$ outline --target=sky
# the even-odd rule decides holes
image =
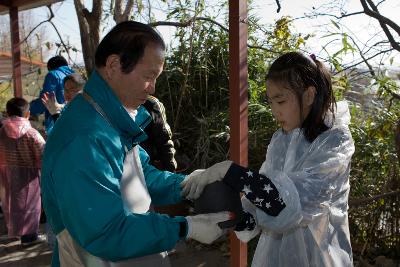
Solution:
[[[329,17],[314,19],[301,19],[295,20],[294,24],[298,32],[307,33],[321,32],[321,30],[332,31],[331,30],[352,32],[363,44],[369,44],[373,42],[370,38],[371,34],[382,31],[376,21],[365,15],[350,16],[344,20],[344,24],[352,26],[348,28],[335,29]],[[292,0],[281,0],[281,10],[278,14],[276,11],[277,7],[275,0],[253,0],[254,12],[260,18],[262,23],[271,23],[283,16],[290,16],[296,18],[300,17],[312,11],[312,7],[318,7],[329,0],[304,0],[300,1]],[[68,41],[79,50],[81,48],[78,22],[74,7],[73,0],[67,0],[53,5],[53,10],[55,14],[53,21],[61,33],[63,38]],[[385,4],[380,7],[380,12],[400,25],[400,16],[397,15],[400,10],[400,1],[396,0],[387,0]],[[318,55],[321,54],[321,59],[324,53],[321,44],[327,42],[321,36],[317,36],[307,42],[308,46],[307,49]],[[37,23],[48,18],[48,10],[45,6],[32,10],[35,19]],[[336,3],[347,2],[346,10],[354,11],[358,11],[362,10],[359,0],[337,0]],[[167,43],[170,41],[174,31],[174,27],[167,27],[163,26],[157,28],[163,36]],[[58,37],[51,26],[47,24],[46,29],[46,36],[50,42],[59,42]],[[79,53],[73,56],[73,60],[79,64],[83,62],[82,57]],[[398,54],[394,59],[393,65],[400,68],[400,57]],[[48,51],[45,55],[44,62],[49,57],[54,56],[55,51]],[[161,20],[165,20],[165,14],[157,12],[157,19]],[[333,51],[338,47],[334,41],[327,49]],[[112,25],[104,26],[103,36]],[[345,60],[352,60],[350,56]],[[89,3],[92,1],[84,1]],[[216,0],[210,0],[215,2]]]
[[[326,53],[323,50],[323,45],[333,38],[332,36],[322,37],[329,34],[333,31],[350,33],[358,39],[358,43],[367,46],[376,43],[380,36],[387,40],[378,21],[362,13],[362,15],[350,16],[342,20],[342,25],[347,25],[347,27],[342,27],[338,30],[331,21],[331,17],[320,17],[313,19],[301,19],[295,20],[295,26],[298,32],[305,34],[310,33],[317,33],[320,34],[312,38],[307,41],[307,50],[315,54],[323,59],[327,57]],[[275,1],[261,0],[256,0],[255,5],[262,22],[266,23],[277,20],[282,16],[290,16],[294,18],[304,17],[305,13],[311,13],[314,7],[318,7],[329,8],[327,2],[336,2],[336,4],[344,6],[348,13],[358,12],[363,10],[362,6],[359,0],[339,0],[333,1],[321,0],[317,1],[309,0],[296,1],[292,0],[281,0],[281,10],[278,14],[276,11],[277,6]],[[398,15],[400,10],[400,0],[386,0],[379,8],[380,13],[400,25],[400,16]],[[326,47],[329,53],[336,52],[342,44],[341,38]],[[400,69],[400,53],[392,53],[394,59],[391,67]],[[359,54],[353,55],[349,54],[342,59],[350,63],[359,58]],[[381,59],[389,66],[390,57],[384,58],[378,58],[372,64],[378,64]],[[394,36],[398,41],[400,36]],[[375,35],[375,39],[370,37]],[[375,3],[379,2],[374,0]]]

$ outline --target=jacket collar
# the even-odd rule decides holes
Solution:
[[[148,112],[141,105],[139,108],[135,120],[132,119],[110,87],[95,69],[90,77],[83,90],[85,92],[93,99],[102,110],[107,118],[115,129],[120,133],[120,135],[126,139],[131,140],[132,145],[144,141],[147,137],[143,130],[150,122],[151,118]]]

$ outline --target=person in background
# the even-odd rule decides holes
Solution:
[[[164,105],[156,97],[149,95],[143,106],[149,113],[152,119],[150,123],[145,127],[144,131],[148,137],[146,140],[140,143],[141,147],[147,152],[150,158],[150,164],[151,164],[161,170],[166,170],[172,172],[176,171],[177,163],[175,159],[175,151],[174,144],[172,140],[172,133],[169,124],[167,123]]]
[[[166,118],[166,114],[164,106],[160,100],[153,96],[149,95],[143,106],[150,115],[152,120],[150,122],[144,129],[144,131],[148,138],[139,145],[146,151],[150,158],[150,164],[161,170],[166,170],[170,172],[177,172],[177,164],[175,157],[176,150],[172,138],[172,133]],[[184,215],[188,215],[188,205],[184,202],[182,202],[177,204],[161,206],[155,206],[154,209],[157,213],[167,214],[171,216]]]
[[[1,199],[2,207],[8,231],[10,237],[15,236],[20,237],[21,244],[25,245],[34,243],[40,241],[38,237],[39,224],[41,209],[40,182],[39,182],[42,154],[45,142],[43,138],[38,131],[31,127],[29,120],[29,104],[24,98],[11,98],[6,105],[6,109],[8,117],[3,120],[3,126],[0,130],[0,180],[4,191],[1,195]]]
[[[46,132],[49,133],[54,125],[54,122],[50,114],[42,102],[42,98],[45,93],[49,93],[53,92],[58,103],[63,104],[64,102],[64,78],[71,74],[75,71],[68,67],[68,61],[63,57],[58,55],[49,59],[47,65],[48,73],[46,74],[42,90],[41,90],[38,98],[33,100],[30,104],[30,109],[31,115],[36,116],[45,113],[45,119],[44,123]]]
[[[58,103],[54,92],[48,92],[44,93],[41,99],[43,104],[51,115],[53,122],[56,122],[62,111],[65,107],[65,105],[69,103],[77,94],[81,93],[86,82],[80,74],[76,73],[72,73],[64,78],[64,100],[65,100],[64,104]]]
[[[48,138],[44,154],[41,184],[44,207],[48,221],[57,237],[57,241],[53,255],[52,266],[138,266],[142,267],[171,266],[166,252],[174,247],[180,239],[191,238],[204,243],[211,243],[224,233],[217,224],[230,218],[230,213],[224,212],[183,217],[179,216],[173,217],[153,212],[152,205],[163,205],[181,202],[181,183],[187,176],[159,170],[149,163],[149,156],[138,144],[147,138],[143,130],[151,119],[148,113],[141,106],[150,94],[154,94],[156,81],[163,69],[165,56],[165,44],[160,35],[148,25],[132,21],[126,21],[118,24],[103,38],[96,50],[95,57],[95,68],[84,88],[82,94],[78,94],[59,118]]]
[[[184,182],[184,194],[191,198],[197,198],[206,184],[221,180],[239,192],[243,192],[242,204],[247,215],[243,221],[236,228],[236,234],[242,241],[247,242],[261,232],[252,263],[252,267],[321,266],[335,266],[348,267],[353,266],[353,262],[348,219],[349,176],[351,158],[355,150],[353,140],[349,129],[350,115],[347,103],[343,101],[336,103],[332,88],[331,77],[324,65],[313,55],[309,57],[297,52],[290,52],[281,56],[272,64],[266,77],[267,97],[273,115],[281,127],[273,136],[268,147],[265,161],[262,165],[259,172],[250,170],[228,161],[217,164],[198,175],[192,176]]]
[[[53,121],[55,123],[65,108],[68,103],[71,102],[74,97],[78,94],[82,92],[83,87],[86,82],[80,74],[76,73],[72,73],[64,78],[64,100],[65,100],[64,104],[58,103],[54,92],[48,92],[44,93],[41,99],[43,104],[47,109],[50,114]],[[47,241],[50,247],[54,248],[56,238],[54,234],[48,224],[46,222],[46,231]],[[47,218],[43,214],[43,221]]]

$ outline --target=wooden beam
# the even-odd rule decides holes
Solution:
[[[0,0],[0,5],[8,7],[11,7],[12,5],[12,1],[10,0]]]
[[[13,69],[13,77],[14,97],[22,97],[22,82],[21,73],[22,75],[21,68],[21,59],[19,31],[18,12],[18,7],[11,7],[9,11],[10,17],[11,42],[12,63]]]
[[[0,15],[4,15],[9,13],[9,8],[14,7],[18,7],[18,11],[22,11],[48,5],[54,4],[54,3],[63,1],[65,0],[0,0]]]
[[[247,26],[247,0],[229,0],[229,80],[230,102],[230,159],[243,166],[248,166],[248,83],[247,78],[248,74],[247,63],[247,41],[248,37]],[[233,232],[230,235],[230,243],[231,247],[230,264],[231,267],[243,267],[247,266],[247,245],[239,241]]]
[[[0,5],[2,5],[10,7],[18,7],[23,10],[35,8],[37,7],[49,5],[54,3],[62,1],[63,0],[0,0]]]

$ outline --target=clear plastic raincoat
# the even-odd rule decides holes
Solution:
[[[16,116],[12,116],[3,121],[3,126],[0,130],[0,187],[2,192],[0,195],[1,201],[9,236],[20,236],[38,233],[41,208],[41,201],[39,179],[42,153],[45,142],[43,138],[38,131],[32,128],[28,119]]]
[[[334,122],[331,115],[325,122],[333,127],[319,135],[312,143],[308,142],[298,128],[287,134],[280,130],[275,133],[268,147],[265,161],[261,167],[260,172],[270,178],[277,187],[286,205],[285,209],[276,217],[269,216],[261,210],[257,208],[246,199],[242,199],[244,209],[252,214],[256,218],[257,226],[253,231],[236,232],[239,239],[246,242],[262,231],[252,263],[252,267],[315,266],[353,266],[348,219],[349,174],[351,157],[354,152],[354,145],[348,126],[350,118],[347,102],[338,102]]]

